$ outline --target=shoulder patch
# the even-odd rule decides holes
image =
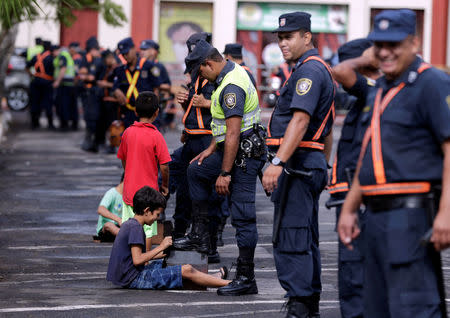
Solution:
[[[450,96],[449,94],[446,98],[446,101],[449,108],[450,108]]]
[[[365,113],[370,111],[371,110],[371,106],[370,105],[366,105],[363,109],[362,111]]]
[[[160,75],[160,71],[159,67],[155,66],[151,69],[152,76],[153,75],[155,77],[159,77]]]
[[[224,101],[227,108],[232,109],[236,106],[236,94],[234,93],[228,93],[224,95]]]
[[[312,85],[312,81],[310,79],[306,78],[302,78],[298,80],[296,84],[296,90],[297,94],[301,96],[307,94],[309,91]]]

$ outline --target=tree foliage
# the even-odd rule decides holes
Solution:
[[[32,21],[39,18],[52,19],[57,21],[69,27],[74,22],[76,18],[72,11],[83,9],[92,9],[100,12],[107,23],[114,26],[119,26],[127,20],[125,15],[121,6],[115,3],[111,0],[104,0],[100,2],[96,0],[39,0],[39,4],[37,0],[0,0],[0,23],[2,30],[7,30],[16,24],[25,21]],[[47,7],[53,7],[56,13],[54,17],[42,9]]]

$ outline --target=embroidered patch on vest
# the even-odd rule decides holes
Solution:
[[[227,93],[229,94],[225,94],[224,98],[225,104],[227,108],[232,109],[236,106],[236,94],[234,93]]]
[[[296,90],[297,94],[301,96],[307,94],[310,89],[312,85],[312,81],[310,79],[304,78],[302,78],[298,80],[296,86]]]

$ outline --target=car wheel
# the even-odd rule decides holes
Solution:
[[[17,86],[15,87],[11,87],[8,92],[7,98],[10,109],[14,111],[21,111],[28,107],[30,98],[29,97],[29,93],[27,89],[23,87]]]

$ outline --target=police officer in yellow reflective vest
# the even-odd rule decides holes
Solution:
[[[217,50],[204,40],[200,40],[186,59],[187,65],[191,65],[198,70],[199,74],[214,84],[216,88],[211,98],[211,108],[212,120],[211,127],[214,137],[210,146],[196,157],[192,161],[188,169],[189,189],[193,207],[192,214],[193,226],[190,234],[174,241],[174,247],[180,249],[195,245],[198,252],[206,252],[208,244],[208,200],[214,184],[218,195],[230,196],[231,206],[232,224],[236,229],[236,238],[239,251],[236,275],[235,279],[228,285],[218,289],[218,295],[235,295],[254,294],[258,292],[254,274],[254,253],[257,241],[257,234],[255,204],[255,196],[256,178],[264,163],[266,154],[263,135],[259,125],[260,121],[260,112],[259,103],[256,91],[245,70],[236,63],[225,60]]]
[[[65,49],[60,49],[53,53],[56,56],[53,62],[55,70],[54,73],[54,79],[53,86],[56,90],[56,95],[55,102],[57,114],[60,120],[60,131],[68,131],[68,122],[72,121],[71,125],[72,129],[76,130],[78,126],[78,117],[76,99],[74,82],[75,76],[75,64],[69,52]]]

